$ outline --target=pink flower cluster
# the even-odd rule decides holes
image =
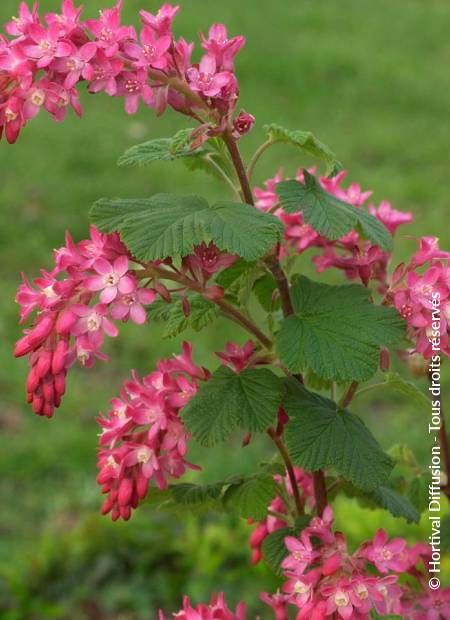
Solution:
[[[450,617],[450,589],[434,594],[429,591],[425,576],[419,569],[421,562],[426,563],[429,553],[429,546],[422,544],[407,546],[406,541],[399,538],[389,541],[385,530],[379,530],[372,541],[365,542],[352,554],[348,549],[344,534],[332,531],[333,517],[331,508],[327,507],[322,518],[314,517],[298,537],[289,536],[284,540],[289,553],[281,564],[286,579],[281,592],[273,597],[264,594],[262,598],[274,608],[277,620],[288,620],[288,605],[298,608],[297,620],[325,620],[330,618],[349,620],[369,620],[371,610],[375,610],[379,615],[398,614],[405,620],[436,620]],[[398,574],[407,574],[416,581],[418,587],[412,587],[409,582],[398,584]]]
[[[198,64],[191,61],[194,44],[186,42],[183,38],[176,40],[172,33],[172,22],[180,7],[164,3],[156,15],[143,10],[140,13],[142,27],[139,36],[134,27],[121,24],[122,0],[112,8],[102,10],[98,18],[82,21],[82,7],[75,7],[72,0],[63,0],[61,13],[48,13],[43,21],[39,18],[36,2],[30,10],[25,3],[20,4],[19,15],[6,25],[6,31],[11,38],[0,35],[0,131],[4,130],[9,143],[15,142],[22,128],[44,108],[57,122],[62,121],[71,106],[80,117],[82,112],[76,87],[82,81],[87,82],[89,93],[104,92],[111,96],[124,97],[126,113],[135,114],[141,101],[161,115],[169,105],[177,111],[198,118],[198,108],[206,107],[220,126],[220,120],[232,113],[236,105],[239,90],[234,71],[234,58],[246,40],[241,36],[229,38],[225,26],[216,23],[210,28],[208,38],[202,35],[201,42],[204,54]],[[235,131],[243,133],[250,131],[254,118],[245,114],[236,118]],[[203,134],[209,130],[205,123]]]
[[[246,604],[240,601],[234,613],[229,609],[226,603],[224,593],[212,596],[210,605],[200,604],[193,608],[187,595],[183,600],[183,608],[173,616],[179,620],[245,620],[246,616]],[[159,613],[159,620],[165,620],[166,617],[161,610]]]
[[[268,507],[268,514],[265,520],[258,522],[249,539],[249,544],[252,550],[252,555],[251,559],[253,564],[259,563],[263,556],[262,551],[262,544],[268,535],[280,529],[288,527],[289,517],[289,509],[283,496],[287,493],[289,497],[293,497],[292,485],[288,476],[275,475],[274,478],[278,485],[282,487],[283,493],[277,494]],[[312,476],[299,468],[295,467],[294,470],[298,487],[306,503],[312,508],[315,506],[313,480]],[[281,518],[282,514],[286,514],[286,521]]]
[[[28,355],[30,360],[30,370],[27,383],[27,399],[36,414],[52,417],[65,391],[65,381],[68,368],[77,360],[85,367],[91,367],[97,359],[107,359],[101,350],[105,334],[113,338],[119,334],[114,321],[126,322],[130,319],[139,324],[146,321],[146,313],[143,305],[153,303],[157,293],[151,289],[139,288],[136,277],[129,269],[129,254],[117,234],[103,235],[91,226],[91,238],[75,244],[68,233],[65,246],[54,252],[55,265],[51,272],[42,270],[40,276],[31,283],[24,277],[15,299],[20,306],[21,324],[25,323],[34,314],[31,326],[23,331],[25,335],[16,343],[15,357]]]
[[[415,343],[415,348],[413,352],[419,353],[426,359],[431,359],[433,355],[433,338],[438,342],[438,350],[450,357],[450,253],[439,249],[438,239],[434,237],[425,237],[420,240],[419,248],[407,265],[403,264],[399,265],[393,274],[391,284],[386,296],[386,302],[394,306],[407,323],[410,337]]]
[[[285,241],[281,248],[282,257],[292,250],[300,254],[311,248],[319,248],[323,253],[312,259],[319,273],[333,267],[342,271],[348,279],[362,282],[366,287],[371,280],[377,281],[380,291],[384,292],[386,288],[387,271],[390,255],[369,241],[363,239],[355,230],[334,242],[323,237],[304,221],[303,213],[287,214],[279,206],[279,198],[275,191],[277,184],[284,180],[280,171],[274,178],[266,181],[264,189],[255,188],[256,206],[263,211],[273,211],[285,225]],[[341,185],[348,173],[344,171],[332,178],[320,177],[320,183],[324,189],[337,198],[357,208],[361,208],[371,195],[372,191],[362,191],[358,184],[350,184],[346,189]],[[383,201],[377,208],[372,204],[367,205],[369,213],[383,223],[393,236],[400,225],[411,222],[413,218],[412,214],[398,211],[392,208],[389,202]],[[298,170],[296,178],[299,182],[304,183],[303,170]],[[316,171],[311,168],[311,174]]]
[[[180,412],[197,390],[199,381],[208,380],[209,374],[206,370],[195,365],[192,359],[192,347],[185,342],[182,354],[171,359],[158,361],[157,370],[140,379],[134,371],[132,381],[126,382],[119,397],[111,401],[112,408],[105,417],[98,418],[102,429],[98,462],[99,473],[97,479],[107,497],[102,507],[102,514],[111,513],[113,520],[130,518],[131,512],[146,495],[152,478],[160,489],[167,488],[167,478],[180,478],[188,468],[196,468],[185,460],[189,437],[179,416]]]

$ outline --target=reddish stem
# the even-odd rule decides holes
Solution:
[[[280,436],[271,428],[267,432],[277,447],[284,462],[291,485],[297,512],[299,516],[304,514],[304,503],[302,498],[301,498],[295,474],[294,468],[285,445]]]

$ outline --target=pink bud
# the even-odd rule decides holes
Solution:
[[[255,117],[249,113],[245,112],[243,109],[233,121],[233,138],[238,139],[251,131],[255,123]]]
[[[51,350],[44,350],[40,352],[38,361],[35,367],[37,376],[43,379],[47,374],[51,368],[52,358],[53,354]]]
[[[182,305],[183,313],[185,317],[189,317],[190,313],[190,306],[189,302],[187,298],[183,296],[182,299]]]
[[[212,301],[216,301],[224,297],[224,291],[223,287],[215,285],[206,288],[204,294],[206,298]]]
[[[45,402],[45,403],[42,410],[43,415],[49,418],[53,417],[54,413],[54,407],[51,403]]]
[[[388,349],[384,348],[382,348],[380,352],[380,368],[383,372],[387,372],[389,370],[390,366],[390,353]]]
[[[14,356],[18,358],[28,354],[35,348],[30,344],[28,334],[17,341],[14,351]]]
[[[133,482],[131,478],[125,478],[120,482],[118,500],[119,505],[125,507],[129,505],[133,491]]]
[[[46,315],[41,318],[36,326],[30,333],[28,336],[29,342],[32,347],[35,348],[39,345],[48,337],[52,330],[54,325],[54,315]]]
[[[27,393],[31,393],[35,392],[39,385],[40,381],[39,375],[37,373],[34,367],[30,370],[30,371],[28,375],[27,384]]]
[[[56,375],[60,373],[64,369],[65,363],[66,358],[69,347],[67,342],[63,340],[60,340],[57,345],[54,352],[53,356],[52,365],[52,373]]]
[[[53,403],[54,397],[54,389],[53,382],[45,381],[42,387],[42,390],[44,398],[47,403]]]
[[[73,326],[77,319],[76,315],[69,309],[67,309],[60,314],[56,322],[55,328],[58,334],[63,335],[68,334]]]
[[[149,484],[149,480],[143,476],[141,476],[137,479],[136,484],[136,491],[139,498],[142,499],[146,496],[148,489]]]
[[[172,302],[171,301],[171,297],[170,293],[165,285],[158,281],[154,281],[154,287],[158,294],[168,303]]]
[[[42,410],[44,405],[44,400],[42,396],[39,396],[35,394],[33,398],[32,405],[33,411],[38,415],[42,414]]]
[[[55,393],[60,396],[64,395],[65,391],[65,376],[66,376],[64,372],[60,373],[54,377],[54,385]]]

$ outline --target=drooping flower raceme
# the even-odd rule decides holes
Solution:
[[[102,507],[102,514],[111,513],[113,521],[120,517],[128,521],[132,511],[147,494],[149,483],[153,480],[160,489],[166,489],[168,478],[180,478],[187,468],[195,468],[185,460],[189,436],[179,416],[180,412],[197,390],[198,382],[208,379],[208,371],[193,364],[191,346],[185,342],[182,354],[172,359],[158,361],[157,370],[141,378],[134,372],[132,380],[125,383],[120,396],[111,402],[112,407],[106,416],[98,419],[102,429],[98,462],[99,473],[97,479],[102,488],[102,492],[109,494]]]
[[[91,239],[75,244],[68,233],[65,246],[55,251],[55,266],[50,272],[42,271],[40,277],[35,279],[32,284],[25,278],[17,293],[16,299],[21,309],[21,322],[25,323],[34,314],[31,327],[24,330],[25,335],[16,344],[15,353],[17,357],[29,355],[31,369],[29,373],[27,385],[27,399],[37,414],[51,417],[60,403],[65,391],[65,380],[68,369],[76,360],[86,367],[91,367],[97,359],[107,359],[101,349],[105,336],[116,337],[118,333],[117,320],[141,323],[146,320],[144,306],[155,302],[156,292],[152,289],[138,288],[138,281],[131,270],[129,253],[116,234],[102,235],[92,226]]]

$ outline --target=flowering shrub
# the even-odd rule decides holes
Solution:
[[[171,138],[153,140],[131,147],[118,162],[122,166],[180,159],[192,168],[210,169],[230,188],[233,198],[212,204],[199,195],[158,194],[148,199],[101,199],[92,208],[90,238],[76,243],[67,232],[65,245],[54,252],[54,267],[30,282],[25,276],[16,296],[25,333],[16,345],[15,356],[29,356],[27,399],[36,414],[51,418],[62,401],[68,369],[77,362],[88,368],[107,357],[102,350],[105,337],[118,337],[120,323],[163,321],[168,336],[209,326],[219,313],[246,330],[251,338],[242,346],[230,341],[218,355],[220,366],[211,372],[195,362],[191,344],[185,342],[182,354],[158,362],[156,370],[141,378],[134,372],[99,423],[98,483],[106,497],[101,512],[127,521],[144,498],[156,505],[175,505],[184,510],[204,504],[235,512],[256,525],[249,540],[254,564],[263,559],[284,579],[280,592],[260,595],[278,620],[287,619],[292,610],[299,620],[394,618],[416,620],[450,618],[450,590],[429,590],[426,575],[432,549],[423,543],[409,547],[403,539],[390,540],[382,528],[355,550],[348,549],[344,534],[334,529],[332,502],[337,493],[348,494],[368,506],[379,506],[408,521],[418,521],[424,506],[419,494],[408,493],[408,484],[427,485],[411,453],[397,447],[387,454],[359,416],[347,409],[362,392],[386,385],[407,393],[425,407],[426,397],[414,384],[389,371],[391,352],[396,352],[414,374],[431,374],[450,353],[450,253],[439,248],[437,237],[422,237],[411,260],[392,266],[393,239],[399,227],[412,221],[412,214],[395,210],[386,200],[377,207],[357,184],[344,185],[346,174],[332,152],[309,132],[287,130],[275,124],[265,127],[267,138],[245,167],[238,141],[254,127],[254,116],[237,108],[239,89],[233,61],[245,42],[242,36],[229,37],[225,26],[215,23],[201,40],[202,56],[193,62],[193,44],[174,37],[171,25],[180,7],[164,4],[156,15],[141,10],[141,32],[120,23],[122,2],[83,22],[81,9],[64,0],[60,14],[50,13],[41,20],[36,6],[22,5],[0,40],[0,126],[10,144],[43,108],[60,122],[70,107],[81,116],[77,86],[84,82],[90,92],[122,97],[127,114],[134,114],[141,104],[162,115],[169,106],[195,124]],[[237,435],[245,447],[256,433],[267,433],[277,454],[251,476],[237,476],[208,485],[175,482],[189,469],[188,448],[191,439],[209,447]],[[288,143],[325,166],[325,175],[302,167],[291,180],[279,173],[261,188],[252,188],[251,178],[262,154],[275,143]],[[178,619],[245,619],[245,605],[241,602],[233,613],[221,594],[196,607],[185,597]],[[301,275],[307,249],[318,274],[334,267],[351,283],[331,285]],[[440,417],[440,438],[443,454],[449,455],[444,419]],[[450,459],[440,485],[449,498]],[[406,471],[401,479],[391,471],[400,463]]]

